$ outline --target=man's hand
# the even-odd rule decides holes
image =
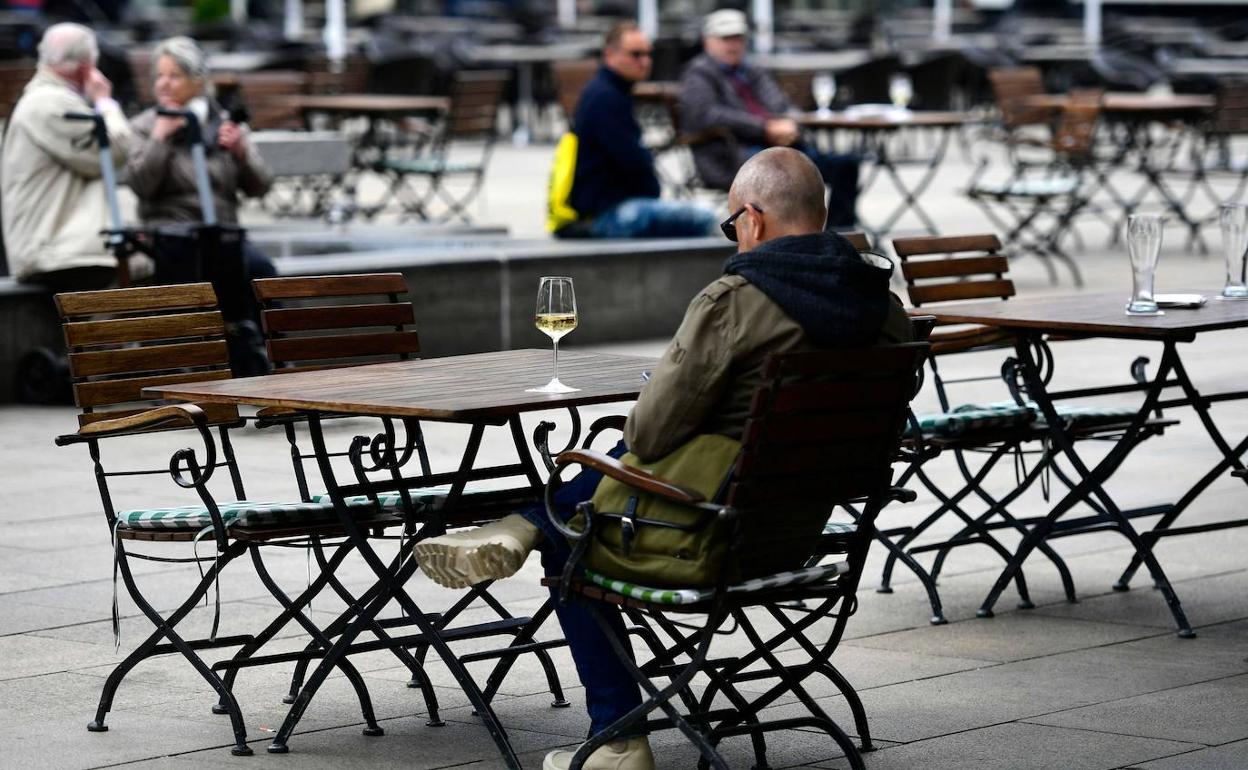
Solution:
[[[88,74],[83,85],[83,95],[93,104],[102,99],[107,99],[111,98],[112,92],[112,84],[97,68],[93,68]]]
[[[794,120],[786,118],[774,118],[766,121],[764,129],[765,137],[768,143],[773,146],[789,146],[794,144],[800,139],[800,129]]]
[[[185,124],[185,118],[180,116],[174,117],[161,115],[157,115],[152,131],[152,137],[159,141],[166,141]]]
[[[218,143],[221,148],[231,153],[237,160],[242,161],[247,151],[247,140],[241,128],[235,123],[231,121],[224,121],[221,125],[218,132]]]

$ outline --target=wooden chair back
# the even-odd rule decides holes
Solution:
[[[872,497],[865,509],[882,502],[877,496],[887,492],[910,401],[916,389],[918,374],[929,346],[924,342],[846,350],[771,354],[764,364],[764,381],[755,394],[742,437],[742,446],[728,488],[726,503],[741,510],[743,554],[748,555],[748,571],[756,575],[776,573],[803,564],[815,550],[832,507]],[[871,520],[858,522],[864,533],[863,554],[871,536]]]
[[[1209,129],[1210,133],[1222,136],[1241,134],[1248,134],[1248,78],[1226,79],[1220,82],[1217,97],[1217,103]]]
[[[1039,68],[1033,67],[992,68],[987,75],[1003,125],[1008,129],[1012,129],[1027,125],[1048,124],[1049,112],[1042,108],[1028,106],[1024,103],[1025,97],[1043,95],[1045,91],[1042,74]]]
[[[1009,268],[1006,257],[1000,254],[1003,245],[995,234],[961,236],[897,238],[893,240],[894,249],[900,260],[911,304],[916,307],[936,302],[997,298],[1004,299],[1016,294],[1013,282],[1006,276]]]
[[[230,74],[237,86],[239,101],[246,107],[250,115],[249,124],[254,129],[298,129],[303,126],[300,115],[288,98],[306,93],[309,77],[305,72],[289,70],[275,70]]]
[[[1069,160],[1089,160],[1093,153],[1095,134],[1101,110],[1101,105],[1104,92],[1100,89],[1079,89],[1070,91],[1069,100],[1063,108],[1053,135],[1053,149]]]
[[[795,109],[806,112],[814,110],[815,106],[811,85],[815,72],[807,70],[799,71],[772,71],[772,76],[780,88],[785,94],[789,102]]]
[[[57,294],[55,301],[63,326],[76,405],[83,409],[79,417],[80,427],[104,419],[129,416],[149,409],[154,401],[141,395],[142,388],[166,384],[222,380],[231,378],[224,324],[211,283],[117,289]],[[221,425],[239,423],[238,408],[229,405],[201,404],[211,423]]]
[[[858,231],[840,233],[840,235],[851,244],[858,252],[869,251],[871,247],[868,239],[865,233]]]
[[[447,132],[449,136],[460,138],[481,137],[492,139],[495,135],[498,110],[503,98],[510,76],[507,72],[499,70],[470,71],[464,70],[456,74],[451,91],[451,107],[447,119]]]
[[[154,92],[154,79],[152,69],[152,47],[131,47],[126,52],[126,57],[130,67],[135,88],[137,102],[137,106],[141,108],[149,107],[155,103]]]
[[[556,61],[551,64],[556,88],[557,98],[570,128],[572,123],[580,96],[585,87],[594,77],[600,65],[596,58],[566,61]]]
[[[27,84],[36,72],[36,64],[27,62],[5,62],[0,64],[0,121],[7,121]]]
[[[416,322],[412,303],[398,300],[407,290],[405,279],[398,273],[259,279],[253,281],[254,291],[262,306],[261,317],[269,357],[276,371],[335,368],[382,360],[406,360],[417,356],[420,350],[417,332],[408,328]]]
[[[310,58],[305,67],[307,78],[307,90],[309,94],[325,95],[346,94],[360,94],[365,92],[368,86],[370,74],[370,67],[368,59],[360,53],[353,53],[344,58],[341,69],[332,68],[329,58],[321,54]]]

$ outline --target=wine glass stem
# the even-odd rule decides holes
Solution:
[[[558,382],[559,376],[559,362],[558,339],[553,339],[554,365],[554,380]]]

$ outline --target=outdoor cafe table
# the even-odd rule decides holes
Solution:
[[[1248,328],[1248,301],[1223,301],[1216,298],[1218,291],[1205,291],[1206,305],[1195,309],[1167,309],[1160,316],[1126,316],[1126,292],[1081,293],[1058,297],[1011,298],[1008,302],[978,302],[921,311],[936,317],[940,323],[988,325],[1006,329],[1015,334],[1015,348],[1027,396],[1034,401],[1041,412],[1056,450],[1067,458],[1074,471],[1073,486],[1030,530],[980,608],[980,616],[991,617],[993,605],[1031,552],[1047,538],[1108,529],[1117,531],[1129,539],[1136,553],[1113,589],[1127,590],[1130,579],[1141,563],[1147,566],[1170,609],[1182,638],[1195,635],[1165,574],[1151,548],[1160,537],[1217,530],[1248,525],[1248,518],[1175,528],[1172,524],[1214,480],[1233,471],[1243,474],[1243,455],[1248,449],[1248,435],[1233,446],[1215,424],[1210,407],[1216,403],[1248,398],[1248,390],[1204,394],[1199,391],[1181,360],[1180,346],[1207,332]],[[1140,439],[1142,429],[1154,410],[1191,407],[1222,458],[1174,503],[1124,512],[1103,487]],[[1057,363],[1044,341],[1046,334],[1080,338],[1108,338],[1162,343],[1163,352],[1155,374],[1145,382],[1050,392],[1047,385]],[[1129,426],[1103,460],[1091,466],[1081,457],[1054,406],[1058,400],[1125,393],[1143,390],[1145,396]],[[1059,521],[1076,502],[1094,498],[1103,510],[1079,520]],[[1151,530],[1141,533],[1132,526],[1131,518],[1160,513],[1162,517]],[[1175,387],[1182,391],[1166,397],[1164,392]]]
[[[889,179],[902,198],[889,214],[875,226],[860,218],[861,229],[877,243],[892,231],[902,217],[911,210],[930,235],[939,235],[935,222],[920,205],[919,199],[933,180],[944,158],[951,135],[974,118],[968,112],[914,111],[884,108],[879,111],[865,112],[852,109],[845,111],[803,113],[794,117],[796,122],[804,128],[823,133],[838,131],[857,133],[856,151],[872,165],[866,179],[859,182],[859,196],[863,195],[883,172]],[[937,145],[917,161],[897,157],[890,148],[890,139],[904,129],[923,129],[936,131],[938,135]],[[923,171],[913,183],[907,183],[898,166],[917,162]]]
[[[446,643],[441,630],[403,590],[418,565],[403,552],[388,566],[378,554],[364,531],[348,513],[343,498],[362,494],[451,484],[441,517],[454,520],[468,481],[523,477],[522,489],[538,499],[545,483],[528,448],[520,419],[522,414],[564,408],[571,410],[572,434],[567,447],[573,447],[580,436],[577,406],[635,400],[643,383],[642,371],[653,368],[655,359],[567,350],[560,357],[560,379],[580,391],[555,395],[525,392],[548,381],[552,370],[552,353],[542,350],[517,350],[324,370],[303,371],[221,381],[165,385],[144,390],[149,397],[205,403],[236,404],[293,409],[305,415],[319,468],[346,535],[376,575],[377,584],[304,685],[268,750],[280,754],[319,686],[349,650],[354,640],[393,598],[420,631],[422,643],[430,644],[451,671],[490,733],[509,768],[520,768],[520,762],[486,698]],[[337,479],[322,426],[322,417],[333,414],[458,423],[472,428],[456,471],[404,478],[401,459],[390,424],[377,438],[357,437],[373,446],[372,462],[393,476],[382,483],[368,480],[357,460],[355,478],[344,484]],[[517,457],[513,464],[478,467],[477,458],[485,429],[490,426],[508,426]],[[544,437],[537,448],[545,454]]]

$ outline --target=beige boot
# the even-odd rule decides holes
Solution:
[[[413,552],[422,570],[434,581],[448,588],[464,588],[486,581],[509,577],[520,569],[537,542],[539,530],[518,514],[513,514],[475,529],[453,533],[420,541],[413,546]]]
[[[647,736],[611,741],[597,750],[586,760],[583,766],[584,770],[654,770],[655,764]],[[546,755],[543,765],[543,770],[569,770],[575,751],[552,751]]]

